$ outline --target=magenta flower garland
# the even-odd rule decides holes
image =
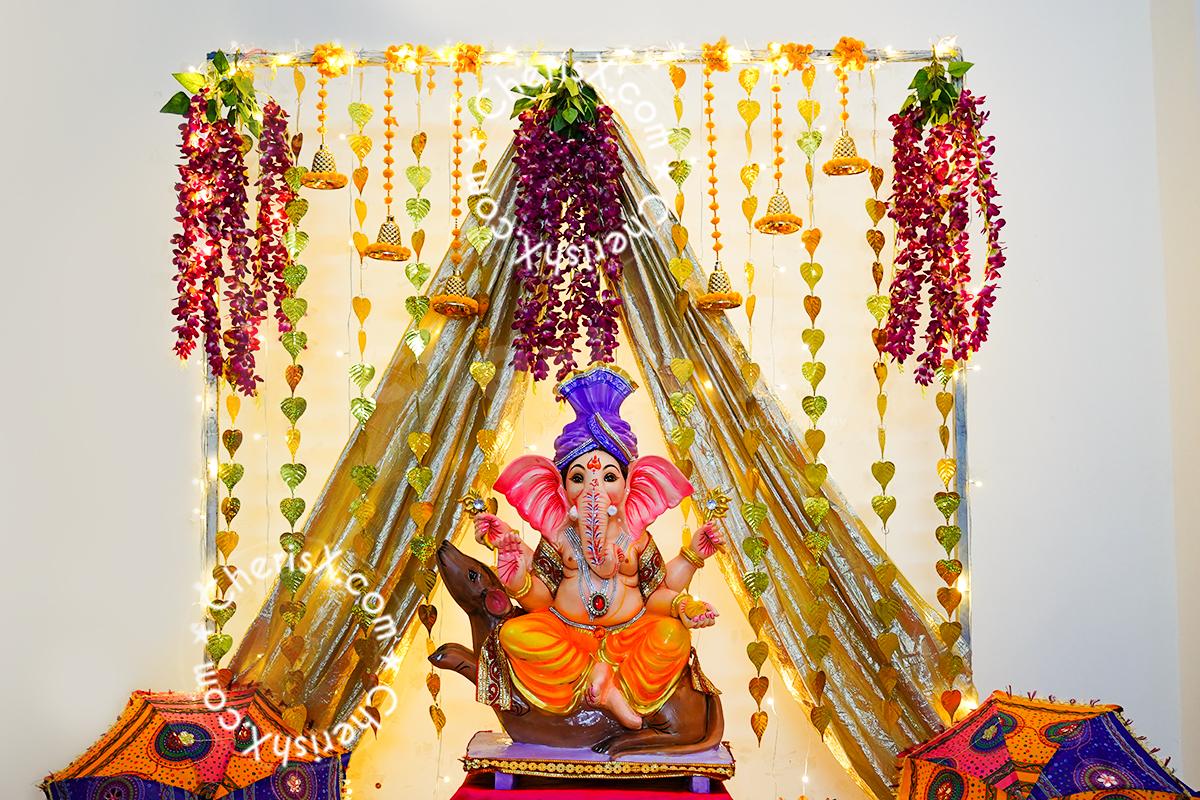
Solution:
[[[889,314],[884,327],[884,349],[902,363],[914,352],[917,327],[922,319],[922,293],[929,294],[924,349],[917,358],[916,381],[924,385],[931,383],[948,352],[955,361],[967,358],[986,341],[995,293],[1005,257],[999,236],[1003,226],[993,172],[994,137],[984,135],[982,129],[988,115],[982,108],[982,100],[964,89],[944,115],[932,116],[929,108],[913,102],[889,118],[895,128],[893,139],[894,191],[889,213],[897,225],[897,270],[892,282]],[[987,254],[982,286],[974,294],[971,290],[969,231],[972,200],[981,218]]]
[[[245,395],[253,395],[261,378],[256,373],[255,356],[260,344],[258,332],[272,298],[282,331],[288,327],[279,305],[288,291],[281,275],[289,260],[283,238],[288,225],[283,206],[293,198],[283,176],[290,163],[286,141],[287,115],[274,101],[264,106],[260,152],[257,227],[253,232],[248,225],[248,179],[244,154],[245,139],[227,119],[208,121],[206,91],[192,97],[185,122],[181,124],[183,162],[179,167],[177,218],[182,228],[172,239],[178,296],[173,312],[177,320],[174,352],[185,360],[201,339],[210,369]],[[229,318],[223,327],[220,291]]]
[[[583,335],[592,361],[613,361],[617,340],[617,323],[621,300],[611,289],[601,287],[600,270],[614,283],[621,277],[622,217],[618,186],[622,173],[611,109],[597,105],[594,120],[576,122],[569,131],[554,129],[555,111],[530,108],[521,112],[515,139],[515,162],[517,174],[516,229],[519,250],[516,274],[523,291],[515,312],[514,367],[531,372],[537,381],[547,377],[553,362],[559,380],[576,367],[576,341]]]

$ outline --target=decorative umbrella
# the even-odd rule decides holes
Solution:
[[[901,753],[902,767],[898,800],[1050,800],[1057,797],[1078,800],[1176,800],[1196,794],[1155,759],[1131,732],[1119,706],[1067,704],[1024,698],[997,691],[963,720],[929,740]]]
[[[108,732],[68,767],[47,777],[41,787],[49,800],[137,800],[185,798],[226,798],[230,800],[336,800],[341,797],[341,786],[349,753],[329,737],[299,737],[288,729],[277,707],[252,684],[206,694],[134,692],[122,713]]]

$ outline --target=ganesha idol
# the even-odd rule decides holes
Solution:
[[[637,387],[627,374],[611,365],[597,364],[573,374],[555,388],[556,398],[569,404],[576,415],[556,440],[553,460],[535,454],[517,458],[503,470],[494,487],[541,537],[532,549],[509,524],[490,512],[474,515],[476,538],[496,552],[495,573],[446,544],[438,554],[447,589],[471,617],[474,648],[448,644],[430,658],[436,665],[459,671],[476,682],[478,700],[493,705],[513,740],[564,746],[587,746],[614,755],[633,752],[693,752],[718,745],[724,727],[716,691],[699,670],[690,631],[713,625],[718,614],[710,604],[694,600],[686,591],[694,574],[724,543],[722,531],[706,522],[674,556],[665,559],[648,529],[654,520],[694,492],[681,470],[659,455],[638,456],[636,436],[619,414],[622,403]]]

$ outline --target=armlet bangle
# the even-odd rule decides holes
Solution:
[[[684,545],[680,551],[680,555],[691,564],[698,569],[704,566],[704,559],[689,546],[691,545]]]
[[[681,592],[671,601],[671,610],[675,617],[682,619],[682,609],[685,604],[691,601],[690,595]]]
[[[519,600],[528,594],[533,588],[532,573],[527,570],[524,581],[519,589],[515,590],[505,588],[509,595],[514,599]]]

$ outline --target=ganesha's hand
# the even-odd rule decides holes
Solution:
[[[693,600],[683,604],[679,611],[679,618],[686,628],[691,629],[705,628],[713,625],[719,615],[714,606],[707,602]]]
[[[476,541],[493,548],[499,546],[499,539],[507,534],[511,534],[514,529],[498,517],[489,513],[479,513],[474,517],[475,533]]]
[[[516,533],[511,530],[505,534],[501,535],[496,542],[497,552],[497,573],[501,581],[507,586],[518,585],[523,579],[527,568],[524,562],[524,556],[522,548],[522,541]]]
[[[690,546],[691,550],[704,559],[709,558],[719,550],[723,550],[725,543],[725,534],[715,522],[710,520],[706,522],[696,530],[691,539]]]

